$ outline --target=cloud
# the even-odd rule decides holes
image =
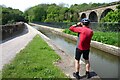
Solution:
[[[1,5],[7,5],[5,6],[10,7],[22,10],[23,11],[28,8],[42,3],[48,3],[49,4],[54,3],[58,4],[63,3],[71,5],[73,4],[77,4],[88,3],[93,2],[91,3],[96,3],[100,2],[98,3],[108,2],[119,1],[117,0],[68,0],[70,1],[66,0],[1,0],[3,1],[0,0],[1,4],[0,2]]]

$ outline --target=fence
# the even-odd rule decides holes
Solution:
[[[109,32],[120,32],[120,23],[109,23],[111,22],[107,23],[103,23],[91,22],[90,27],[91,28],[95,31]],[[72,25],[76,23],[77,22],[63,22],[65,23],[61,22],[43,22],[45,23],[41,22],[33,22],[41,25],[44,25],[57,28],[64,28],[62,29],[68,28]]]

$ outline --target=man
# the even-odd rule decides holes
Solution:
[[[75,71],[77,72],[73,73],[73,76],[77,78],[78,79],[80,79],[79,72],[80,67],[79,63],[82,53],[83,55],[84,60],[85,58],[86,68],[86,75],[89,79],[90,75],[89,73],[90,67],[89,57],[90,45],[91,39],[93,35],[93,31],[89,28],[90,20],[86,18],[85,18],[81,20],[82,21],[76,24],[78,25],[72,25],[69,29],[74,32],[79,33],[79,37],[78,38],[76,51],[75,56]],[[82,24],[82,28],[81,26]]]

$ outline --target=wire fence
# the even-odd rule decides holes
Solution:
[[[108,32],[120,32],[120,23],[111,23],[109,22],[105,23],[91,22],[90,24],[90,28],[93,28],[91,29],[95,31]],[[44,25],[56,28],[60,28],[64,29],[68,28],[72,25],[78,23],[76,22],[33,22],[41,25]]]

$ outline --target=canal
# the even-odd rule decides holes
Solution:
[[[99,50],[91,47],[90,56],[91,69],[95,71],[98,75],[99,76],[102,78],[118,78],[119,76],[120,64],[119,60],[120,61],[119,57],[115,56],[105,52]],[[40,30],[40,31],[52,40],[58,48],[61,48],[66,53],[72,57],[74,57],[76,45],[76,42],[63,37],[52,33],[52,32],[45,30]],[[39,29],[39,27],[35,26],[34,27],[34,28]],[[84,61],[83,58],[82,60]]]

